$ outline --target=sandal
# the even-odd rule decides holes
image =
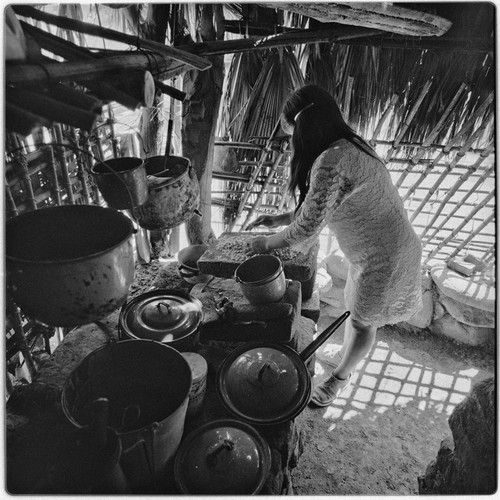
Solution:
[[[342,392],[346,388],[349,386],[352,374],[345,380],[339,379],[333,373],[326,379],[315,387],[314,392],[311,398],[310,403],[316,406],[322,407],[330,405]]]

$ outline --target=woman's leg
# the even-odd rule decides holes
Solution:
[[[363,324],[356,320],[349,318],[346,325],[344,341],[339,354],[342,360],[333,373],[338,379],[347,379],[356,368],[359,363],[366,355],[370,350],[375,340],[377,328],[373,326]]]
[[[366,355],[370,351],[375,339],[377,328],[369,325],[364,325],[357,321],[349,317],[345,332],[343,345],[339,353],[341,357],[341,362],[334,370],[331,375],[315,388],[311,400],[312,403],[318,406],[327,406],[348,386],[351,375],[354,371],[359,363]]]

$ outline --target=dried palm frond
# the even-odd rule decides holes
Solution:
[[[295,53],[289,48],[273,49],[269,52],[261,71],[254,85],[244,112],[241,127],[234,136],[241,140],[247,140],[253,137],[269,137],[276,123],[280,116],[283,105],[290,94],[305,83]]]

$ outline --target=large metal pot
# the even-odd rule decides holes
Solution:
[[[154,156],[145,160],[145,164],[148,186],[148,200],[137,211],[137,218],[140,226],[149,230],[169,229],[175,227],[189,219],[199,207],[200,199],[200,190],[198,181],[189,159],[183,157],[171,155],[166,162],[164,156]]]
[[[299,354],[291,348],[283,344],[271,344],[264,342],[247,343],[233,350],[220,366],[217,375],[217,391],[223,405],[228,411],[238,418],[251,424],[262,425],[283,423],[292,419],[300,413],[309,402],[312,389],[311,379],[305,363],[312,355],[351,314],[348,310],[342,315]]]
[[[131,236],[134,230],[131,220],[114,209],[88,205],[74,205],[45,208],[20,215],[6,222],[6,257],[7,287],[18,306],[30,317],[48,325],[66,327],[82,325],[104,318],[125,303],[134,275],[134,253]]]
[[[238,266],[235,272],[235,280],[239,283],[242,293],[250,303],[255,304],[274,302],[281,300],[286,292],[286,281],[282,263],[278,257],[268,254],[260,254],[249,258]]]
[[[192,379],[191,369],[187,361],[176,349],[161,343],[149,340],[126,340],[105,345],[93,351],[80,362],[65,382],[61,398],[63,412],[71,423],[78,427],[89,425],[92,420],[92,402],[102,397],[109,401],[108,425],[118,433],[122,446],[121,466],[131,484],[134,493],[154,492],[171,465],[182,438]]]
[[[132,299],[122,306],[119,318],[119,336],[123,339],[148,339],[164,343],[180,351],[191,351],[196,350],[200,333],[200,327],[203,317],[202,305],[200,301],[184,291],[173,289],[154,289],[139,295]]]

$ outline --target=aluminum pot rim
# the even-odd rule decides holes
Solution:
[[[277,256],[270,254],[258,254],[248,258],[243,262],[238,265],[234,273],[234,279],[239,283],[243,285],[248,285],[253,286],[264,285],[276,279],[280,274],[284,272],[283,264],[281,260]],[[247,264],[251,260],[260,257],[265,257],[270,257],[278,263],[278,269],[273,273],[267,277],[261,279],[256,281],[247,281],[243,280],[238,276],[238,272],[243,265]]]
[[[100,210],[103,212],[113,213],[123,220],[129,226],[125,236],[120,241],[115,244],[97,252],[73,258],[64,258],[57,260],[39,260],[27,259],[8,255],[7,248],[5,252],[6,261],[37,267],[44,266],[59,266],[65,264],[71,264],[84,261],[88,261],[90,259],[97,258],[109,253],[119,247],[128,242],[130,238],[136,231],[131,220],[123,214],[117,210],[109,207],[102,207],[95,205],[65,205],[60,206],[49,207],[38,210],[63,211],[59,209],[76,209],[77,211],[86,210],[83,207]],[[38,211],[30,211],[19,215],[6,221],[5,228],[7,231],[7,226],[13,224],[21,218],[28,218]]]
[[[181,336],[176,337],[172,342],[164,342],[156,341],[165,345],[173,347],[178,344],[194,336],[199,333],[203,320],[203,305],[199,299],[184,291],[176,289],[168,289],[162,288],[147,291],[125,302],[121,307],[119,315],[118,324],[119,334],[123,335],[125,339],[138,340],[148,340],[155,341],[155,340],[139,336],[131,330],[126,318],[132,308],[144,300],[157,295],[176,295],[190,301],[198,307],[200,314],[197,323],[189,330]]]

